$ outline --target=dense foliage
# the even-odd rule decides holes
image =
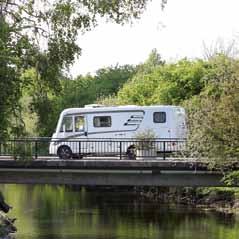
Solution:
[[[189,144],[192,146],[191,151],[195,153],[195,156],[202,158],[211,158],[210,162],[212,166],[216,165],[229,167],[238,160],[239,154],[239,123],[238,119],[239,113],[239,82],[238,69],[239,63],[237,60],[231,59],[222,55],[217,56],[209,62],[212,65],[210,79],[205,88],[197,97],[194,97],[187,102],[184,103],[188,111],[190,132],[189,137]]]
[[[239,122],[238,118],[239,114],[239,61],[219,53],[214,55],[209,60],[190,60],[184,59],[174,63],[159,62],[152,67],[148,68],[149,61],[155,59],[153,51],[146,63],[140,66],[138,71],[131,80],[126,83],[119,91],[116,96],[110,96],[101,102],[108,104],[137,104],[141,105],[160,104],[168,104],[181,105],[186,108],[188,119],[188,144],[190,151],[190,155],[210,163],[212,167],[230,168],[233,164],[238,161],[239,153]]]
[[[118,95],[119,100],[123,103],[140,104],[142,105],[147,104],[178,104],[184,100],[188,99],[194,95],[199,94],[204,85],[205,65],[202,61],[191,62],[185,59],[173,64],[168,64],[160,65],[152,70],[152,72],[141,74],[140,72],[126,85],[122,89]]]
[[[87,31],[96,26],[100,18],[122,24],[131,21],[135,18],[138,18],[145,8],[148,0],[115,1],[99,0],[101,1],[81,0],[56,0],[52,1],[40,0],[36,1],[32,0],[1,0],[0,5],[0,92],[0,135],[3,139],[6,135],[13,135],[17,136],[25,134],[21,114],[21,104],[19,104],[21,95],[25,95],[26,88],[30,88],[31,111],[36,113],[40,120],[38,122],[46,123],[52,108],[50,103],[52,94],[60,93],[61,85],[60,80],[62,77],[62,72],[72,64],[81,51],[80,47],[76,43],[78,33]],[[38,125],[38,129],[42,129],[42,125]]]

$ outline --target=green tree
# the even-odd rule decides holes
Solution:
[[[3,17],[0,16],[0,138],[4,138],[9,134],[8,129],[9,125],[12,125],[11,132],[17,135],[19,135],[22,123],[19,117],[19,108],[18,101],[21,95],[20,88],[21,83],[19,79],[20,72],[19,68],[21,65],[18,59],[21,53],[18,48],[22,48],[22,45],[25,39],[20,39],[16,44],[15,40],[11,38],[11,34],[9,30],[9,26]],[[9,48],[9,45],[15,45],[17,48]]]
[[[117,93],[120,88],[136,73],[136,68],[130,65],[125,65],[121,66],[117,65],[100,69],[96,72],[95,80],[96,94],[97,98],[99,98],[113,94]]]
[[[165,63],[165,61],[160,57],[162,56],[158,53],[157,49],[154,48],[150,53],[146,61],[142,64],[138,65],[137,70],[138,73],[141,74],[151,73],[154,69],[155,71],[155,67],[166,64]]]
[[[147,73],[142,73],[142,69],[133,77],[131,81],[123,86],[122,90],[120,90],[117,97],[121,103],[126,104],[138,104],[142,105],[157,104],[179,104],[185,100],[191,97],[200,93],[203,88],[205,84],[205,76],[207,72],[207,64],[200,60],[195,61],[191,61],[184,59],[176,63],[170,64],[165,64],[160,62],[158,65],[151,65],[150,70],[145,72]],[[146,69],[149,69],[147,61],[146,62]]]
[[[239,156],[239,142],[238,138],[239,130],[239,123],[238,119],[239,111],[239,90],[238,61],[223,55],[219,55],[212,59],[210,61],[211,72],[207,76],[207,84],[203,91],[197,96],[192,98],[184,103],[188,113],[189,139],[189,145],[193,154],[197,157],[204,159],[212,165],[222,167],[231,165],[233,161],[237,161]]]
[[[125,0],[121,1],[112,1],[102,0],[98,1],[84,0],[61,0],[49,1],[41,0],[37,1],[31,0],[1,0],[0,9],[0,34],[1,80],[1,90],[0,94],[1,116],[0,134],[7,133],[6,128],[12,125],[12,117],[8,114],[15,115],[16,125],[14,132],[21,133],[18,129],[22,128],[20,117],[20,111],[19,99],[21,95],[22,85],[28,83],[32,86],[36,86],[32,96],[33,102],[33,110],[38,114],[47,115],[44,107],[49,106],[49,96],[45,92],[50,89],[54,92],[59,92],[60,86],[59,79],[62,74],[62,70],[67,69],[81,51],[80,47],[75,43],[79,32],[88,31],[97,25],[99,18],[103,18],[109,20],[122,24],[132,20],[134,18],[138,18],[145,8],[148,0],[129,1]],[[21,82],[21,77],[22,73],[30,68],[35,68],[36,73],[33,78],[28,78],[28,81]],[[3,96],[7,93],[7,97]],[[48,108],[48,112],[52,109]],[[18,115],[15,114],[18,110]]]

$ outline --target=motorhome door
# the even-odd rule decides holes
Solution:
[[[75,139],[76,137],[78,141],[79,139],[79,144],[77,148],[77,149],[80,154],[84,154],[87,153],[88,147],[88,142],[87,144],[88,136],[88,128],[87,119],[87,115],[75,115],[74,118],[74,123],[75,127],[74,132],[75,130]]]
[[[74,120],[75,122],[75,132],[76,136],[79,136],[80,138],[84,138],[88,136],[87,118],[87,115],[76,115]]]

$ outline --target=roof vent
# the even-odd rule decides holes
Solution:
[[[85,105],[84,108],[97,108],[104,107],[104,105],[98,104],[87,104],[89,105]]]

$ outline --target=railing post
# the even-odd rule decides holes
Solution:
[[[166,160],[166,143],[167,142],[163,141],[163,160]]]
[[[11,152],[8,153],[11,155],[13,151],[15,157],[15,154],[17,156],[16,148],[16,144],[15,137],[12,142],[11,140]]]
[[[79,141],[79,146],[78,144],[79,147],[79,151],[78,149],[79,153],[79,158],[81,155],[81,141]]]
[[[38,157],[38,143],[36,139],[35,141],[35,159],[39,158]]]
[[[120,141],[120,160],[122,160],[122,141]]]

